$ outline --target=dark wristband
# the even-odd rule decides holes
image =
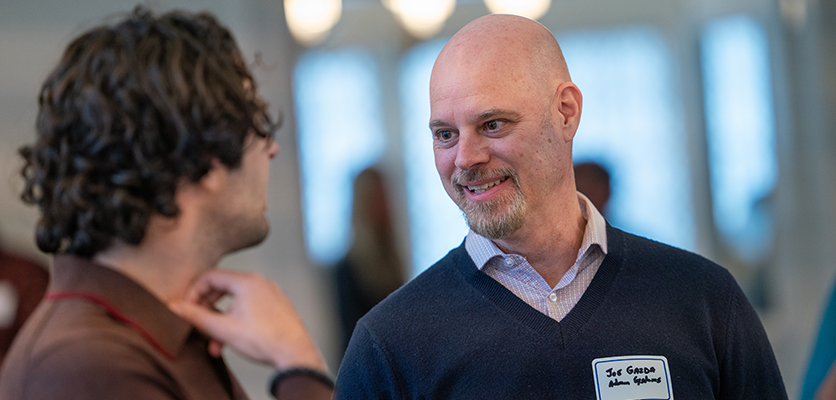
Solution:
[[[272,394],[277,396],[279,387],[282,381],[289,377],[303,375],[312,378],[333,390],[335,386],[333,379],[323,372],[314,369],[301,367],[299,368],[293,368],[278,372],[273,378],[269,387],[271,395]]]

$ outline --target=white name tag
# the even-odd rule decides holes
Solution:
[[[593,360],[592,365],[596,388],[596,395],[598,400],[615,400],[658,399],[673,400],[670,375],[667,359],[663,356],[650,356],[638,355],[601,358]]]

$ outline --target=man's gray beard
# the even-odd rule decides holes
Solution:
[[[523,225],[526,212],[525,200],[514,177],[512,178],[517,190],[486,202],[474,203],[468,200],[464,193],[464,189],[457,185],[457,203],[463,214],[471,230],[480,235],[492,239],[504,239]]]

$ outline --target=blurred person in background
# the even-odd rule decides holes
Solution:
[[[607,205],[610,199],[611,191],[610,174],[601,164],[594,162],[582,162],[574,165],[574,170],[575,182],[577,191],[584,194],[603,215],[607,216]]]
[[[334,273],[338,299],[338,308],[342,330],[343,345],[342,350],[346,348],[357,321],[377,304],[405,282],[403,268],[397,251],[388,198],[383,177],[377,169],[369,168],[359,173],[354,180],[352,210],[352,243],[346,255],[335,266]]]

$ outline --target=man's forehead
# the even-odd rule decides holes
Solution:
[[[498,60],[486,60],[478,63],[471,59],[458,62],[450,62],[439,64],[433,69],[430,81],[430,94],[431,100],[452,96],[461,97],[489,93],[495,91],[508,90],[515,86],[521,86],[528,85],[529,76],[528,69],[519,63],[505,62]]]
[[[488,49],[481,47],[477,51],[462,45],[457,45],[440,53],[433,67],[430,79],[430,86],[431,96],[437,92],[447,90],[451,88],[459,90],[470,90],[476,93],[483,92],[486,88],[506,85],[510,83],[515,85],[524,84],[531,79],[531,59],[522,52],[504,49]]]
[[[430,95],[431,107],[436,103],[452,100],[474,103],[501,101],[513,97],[521,90],[530,89],[532,85],[531,79],[525,68],[508,68],[500,63],[447,65],[442,68],[434,69],[430,83]]]
[[[487,84],[486,81],[475,79],[468,83],[457,81],[451,81],[449,85],[433,87],[430,98],[430,126],[455,125],[465,122],[479,122],[500,111],[510,112],[514,110],[518,110],[524,101],[519,96],[520,92],[513,90],[508,86]]]

